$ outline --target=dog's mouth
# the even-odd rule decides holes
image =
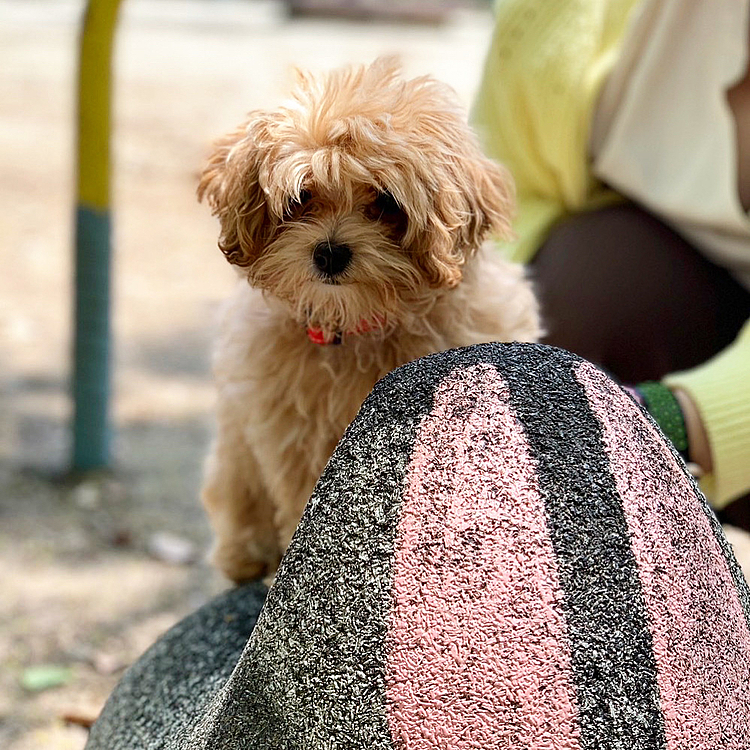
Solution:
[[[330,286],[339,286],[343,284],[348,283],[346,278],[331,278],[321,274],[315,276],[319,281],[325,285]]]

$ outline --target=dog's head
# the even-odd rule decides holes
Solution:
[[[290,102],[276,110],[252,112],[242,126],[218,142],[201,177],[198,196],[206,199],[221,223],[220,247],[230,262],[246,270],[250,283],[285,301],[296,320],[330,331],[351,331],[370,321],[395,323],[408,307],[435,296],[436,289],[453,287],[461,281],[463,267],[489,231],[506,234],[513,200],[512,184],[505,170],[483,156],[450,88],[428,77],[403,80],[394,61],[380,59],[368,67],[339,70],[319,79],[303,74]]]

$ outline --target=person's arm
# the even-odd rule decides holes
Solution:
[[[514,261],[527,262],[535,254],[551,225],[568,213],[611,201],[615,195],[595,180],[591,173],[589,138],[595,104],[626,31],[630,15],[642,0],[504,0],[495,3],[495,26],[471,120],[487,155],[508,167],[517,185],[518,209],[514,230],[517,238],[508,251]]]

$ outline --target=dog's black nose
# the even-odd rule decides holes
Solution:
[[[316,267],[321,273],[330,278],[337,276],[344,272],[351,262],[352,254],[351,250],[348,245],[335,243],[321,242],[315,248],[313,252],[313,262]]]

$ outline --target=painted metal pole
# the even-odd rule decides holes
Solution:
[[[72,396],[74,404],[72,471],[77,472],[108,467],[110,462],[110,265],[110,139],[112,48],[120,0],[88,0],[80,40],[78,87],[77,156],[77,196],[75,240],[75,292]]]

